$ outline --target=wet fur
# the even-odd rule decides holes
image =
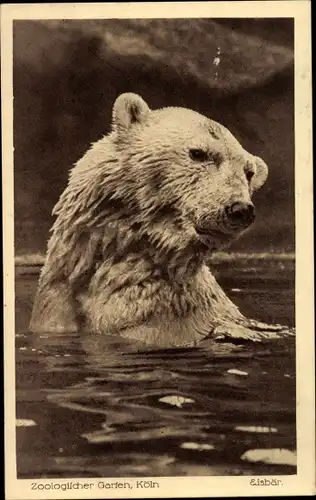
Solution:
[[[263,337],[273,335],[282,329],[246,319],[224,293],[205,264],[211,250],[198,237],[193,226],[196,221],[224,230],[223,241],[214,239],[214,250],[220,248],[239,235],[224,227],[223,206],[237,198],[247,198],[266,181],[267,170],[263,161],[245,151],[227,129],[190,110],[174,108],[151,111],[141,98],[132,94],[126,94],[118,98],[113,111],[113,132],[93,145],[71,172],[68,185],[54,209],[56,219],[48,245],[46,260],[40,278],[30,326],[33,331],[77,331],[83,328],[104,334],[116,334],[163,346],[194,344],[209,335],[220,338],[228,336],[258,340]],[[224,166],[221,172],[214,154],[205,170],[188,162],[187,147],[195,142],[209,148],[216,147],[216,153]],[[254,168],[254,176],[250,186],[245,180],[246,168]]]

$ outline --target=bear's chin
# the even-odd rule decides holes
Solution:
[[[234,235],[220,232],[220,231],[215,230],[207,233],[198,233],[197,231],[197,236],[200,243],[210,251],[220,250],[229,246],[239,235]]]

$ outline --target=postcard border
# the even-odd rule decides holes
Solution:
[[[250,480],[258,476],[226,477],[185,477],[145,478],[159,481],[161,488],[141,491],[110,490],[108,498],[154,498],[246,496],[294,495],[315,493],[315,441],[314,362],[314,307],[313,210],[312,115],[311,62],[311,26],[310,1],[204,2],[92,4],[1,4],[1,75],[3,166],[3,212],[4,272],[5,412],[6,500],[51,499],[56,499],[57,492],[48,490],[44,494],[30,489],[31,480],[16,480],[15,449],[15,422],[12,416],[15,412],[14,299],[14,246],[13,223],[13,107],[12,70],[12,23],[14,19],[60,19],[126,18],[233,17],[293,17],[295,21],[295,144],[296,265],[297,387],[297,454],[298,468],[296,476],[276,476],[283,481],[281,487],[250,486]],[[105,491],[93,489],[93,498],[105,498]],[[91,492],[79,491],[75,498],[90,498]],[[73,498],[73,491],[61,493],[58,498]],[[67,481],[55,479],[54,483]],[[118,479],[108,477],[107,481]],[[43,483],[52,481],[43,479]]]

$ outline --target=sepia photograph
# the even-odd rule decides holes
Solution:
[[[5,287],[6,409],[11,408],[6,451],[7,469],[17,489],[9,486],[8,499],[51,498],[131,498],[226,495],[225,482],[232,484],[231,496],[243,490],[250,496],[300,493],[297,477],[308,478],[301,492],[313,492],[314,449],[313,410],[306,407],[305,432],[301,431],[303,404],[313,403],[313,308],[311,107],[309,44],[298,73],[297,43],[308,44],[308,36],[298,35],[298,27],[309,18],[308,2],[275,2],[258,2],[252,13],[248,2],[231,2],[232,15],[226,2],[208,2],[179,4],[174,14],[161,4],[142,11],[142,4],[100,5],[72,4],[16,7],[2,11],[2,25],[10,18],[10,39],[4,49],[2,28],[2,115],[4,154],[4,195]],[[184,481],[182,492],[171,481],[197,479],[203,489]],[[308,394],[300,389],[304,367],[310,384]],[[309,464],[304,472],[298,463],[299,454],[305,452]],[[221,491],[211,486],[217,478],[223,481]]]

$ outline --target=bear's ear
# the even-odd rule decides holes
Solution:
[[[119,96],[116,100],[113,107],[113,129],[117,131],[123,131],[128,129],[135,123],[142,123],[146,118],[150,110],[147,104],[139,95],[131,93],[124,93]]]
[[[264,161],[260,158],[258,157],[254,157],[254,159],[256,166],[256,172],[254,176],[251,181],[251,187],[252,191],[256,191],[260,189],[263,186],[267,179],[268,175],[268,168]]]

